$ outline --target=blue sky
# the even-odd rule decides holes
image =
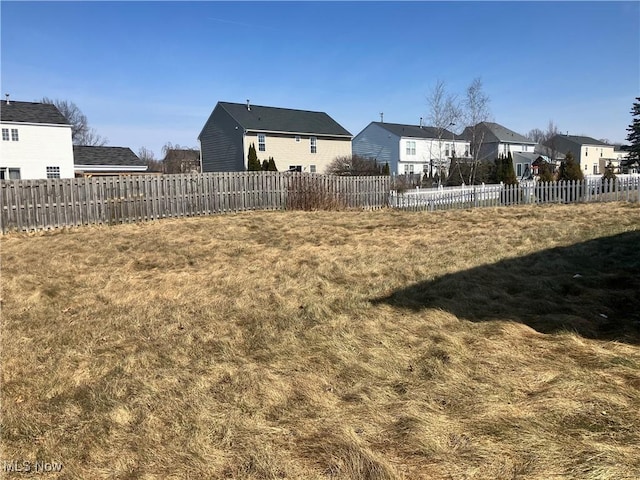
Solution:
[[[525,135],[531,128],[545,128],[551,119],[565,132],[624,141],[634,98],[640,95],[640,2],[217,2],[17,2],[1,1],[1,88],[15,100],[34,101],[45,96],[74,101],[88,117],[90,124],[114,146],[128,146],[137,153],[141,145],[152,149],[158,158],[165,142],[196,147],[198,134],[218,101],[238,102],[326,112],[354,135],[383,113],[385,122],[416,124],[428,114],[427,97],[437,80],[443,81],[450,92],[461,95],[472,80],[479,76],[489,97],[492,120]]]

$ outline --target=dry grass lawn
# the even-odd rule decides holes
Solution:
[[[1,461],[62,461],[64,470],[40,478],[99,479],[541,479],[640,479],[640,205],[616,203],[566,206],[520,207],[440,212],[260,212],[31,234],[12,234],[2,237]]]

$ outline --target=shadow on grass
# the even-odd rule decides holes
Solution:
[[[425,281],[394,291],[390,295],[372,300],[374,304],[385,303],[393,306],[415,310],[426,308],[439,308],[471,321],[508,320],[521,322],[543,333],[552,333],[565,330],[573,331],[587,338],[618,341],[640,345],[640,232],[629,232],[613,236],[601,238],[570,246],[554,248],[519,258],[504,260],[496,263],[442,276],[431,281]]]

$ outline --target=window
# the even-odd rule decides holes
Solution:
[[[2,128],[2,140],[5,141],[9,141],[10,137],[9,136],[9,129],[7,128]]]
[[[298,144],[301,140],[301,137],[300,136],[296,136],[295,139],[295,140]]]
[[[11,140],[14,141],[19,141],[18,130],[19,129],[11,129]]]
[[[316,165],[310,165],[309,168],[310,173],[316,173]]]
[[[593,168],[593,174],[596,175],[598,174],[598,165],[595,165],[594,163]]]
[[[585,156],[588,156],[588,147],[585,147]]]
[[[0,180],[7,180],[5,179],[14,180],[18,180],[21,178],[20,173],[20,169],[18,168],[0,168]]]
[[[522,165],[523,164],[520,163],[516,164],[516,175],[519,177],[523,176],[522,175]]]
[[[289,171],[294,172],[302,172],[302,166],[300,165],[290,165],[289,167]]]
[[[447,142],[445,145],[445,156],[449,157],[450,146]]]
[[[58,166],[47,166],[46,169],[47,178],[60,178],[60,167]]]
[[[413,164],[409,164],[408,166],[408,170],[410,174],[413,174],[414,172],[414,166]]]
[[[407,141],[406,144],[406,155],[416,155],[416,142],[414,141]]]
[[[263,152],[266,151],[266,136],[263,134],[258,134],[258,150]]]
[[[314,154],[317,153],[317,141],[316,137],[310,137],[310,153]]]

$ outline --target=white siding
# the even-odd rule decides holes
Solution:
[[[431,139],[403,137],[400,142],[400,162],[398,174],[409,173],[411,164],[415,173],[424,173],[432,169],[432,174],[438,173],[439,168],[446,175],[448,172],[453,152],[454,149],[456,156],[461,157],[469,150],[469,142],[460,140],[444,139],[440,141],[436,139]],[[407,142],[415,142],[416,148],[416,152],[414,156],[407,153]]]
[[[71,127],[62,125],[40,125],[4,122],[0,125],[2,129],[9,129],[10,141],[0,140],[0,168],[20,168],[20,179],[38,179],[47,178],[47,167],[59,167],[61,178],[74,178],[74,171],[73,152],[71,136]],[[18,129],[18,141],[11,140],[11,129]]]

